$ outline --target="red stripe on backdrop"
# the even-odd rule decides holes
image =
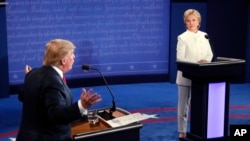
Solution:
[[[155,112],[168,111],[173,111],[178,109],[175,107],[166,107],[164,108],[159,108],[153,109],[149,109],[135,110],[131,111],[131,113],[142,112],[142,113],[145,112]]]
[[[18,132],[18,130],[14,130],[16,131],[7,132],[9,133],[0,134],[0,138],[4,138],[12,136],[17,134]]]
[[[174,117],[169,117],[171,118],[163,118],[151,119],[143,120],[142,123],[150,123],[159,122],[174,121],[178,119]],[[246,118],[250,118],[250,114],[239,114],[235,115],[229,115],[229,118],[234,119],[239,118],[243,118],[241,119]]]
[[[166,107],[165,108],[161,108],[149,109],[135,110],[131,111],[131,113],[142,112],[140,113],[155,112],[169,111],[173,111],[178,109],[175,107]],[[150,119],[142,121],[142,123],[150,123],[159,122],[170,121],[177,120],[177,118],[173,117],[169,117],[171,118],[164,118]],[[236,114],[238,115],[234,114],[236,115],[229,115],[229,118],[250,118],[250,114]],[[234,105],[229,107],[232,109],[250,109],[250,106],[248,105],[236,106]]]
[[[148,109],[134,110],[131,111],[131,113],[142,112],[142,113],[145,112],[154,112],[169,111],[173,111],[178,109],[175,107],[164,107],[166,108],[162,108]],[[244,105],[246,106],[243,105],[241,106],[230,106],[230,108],[235,109],[250,109],[250,105]]]
[[[238,114],[236,115],[229,115],[229,118],[250,118],[250,114]]]
[[[235,106],[230,106],[230,108],[237,109],[250,109],[250,105],[245,105],[237,106],[233,105]]]
[[[159,122],[170,121],[174,121],[178,119],[176,118],[172,118],[174,117],[170,118],[164,118],[150,119],[142,121],[142,123],[150,123]]]

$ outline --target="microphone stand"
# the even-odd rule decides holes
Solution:
[[[102,117],[105,119],[113,119],[114,118],[113,113],[115,110],[116,112],[116,106],[113,93],[112,92],[105,78],[101,72],[97,69],[89,67],[89,69],[91,69],[97,71],[100,75],[104,81],[112,97],[112,106],[108,114],[109,114],[108,117],[104,115],[106,114],[104,112],[102,113]]]
[[[206,33],[205,38],[209,41],[209,45],[210,44],[213,55],[212,62],[213,62],[217,61],[217,57],[215,53],[214,47],[210,39]]]

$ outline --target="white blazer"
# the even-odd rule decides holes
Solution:
[[[181,34],[177,37],[177,49],[176,47],[177,54],[176,52],[177,61],[186,61],[194,63],[196,63],[201,60],[203,59],[209,61],[207,62],[211,62],[213,55],[208,39],[204,38],[207,33],[200,31],[199,31],[196,33],[187,30]],[[176,82],[178,85],[191,86],[191,80],[188,79],[182,76],[182,73],[179,69],[177,72]]]

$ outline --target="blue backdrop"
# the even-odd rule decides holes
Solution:
[[[75,51],[76,59],[72,71],[66,74],[68,79],[73,78],[93,77],[97,75],[96,72],[87,73],[81,70],[82,64],[88,64],[102,71],[105,76],[138,75],[136,74],[167,74],[169,63],[169,27],[170,5],[170,0],[76,0],[72,1],[66,0],[21,0],[8,0],[8,5],[6,6],[7,22],[8,55],[9,59],[9,77],[10,85],[15,84],[22,84],[24,77],[24,67],[27,63],[33,67],[37,67],[41,66],[46,43],[50,40],[56,38],[61,38],[71,40],[77,47]]]

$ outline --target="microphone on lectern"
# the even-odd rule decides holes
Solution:
[[[205,38],[208,39],[209,39],[208,35],[206,34],[205,33]]]
[[[112,97],[112,106],[109,112],[109,117],[106,116],[108,115],[102,115],[104,119],[110,119],[114,118],[112,115],[113,112],[116,111],[116,106],[114,96],[105,78],[101,72],[102,71],[97,70],[99,69],[93,68],[91,66],[84,64],[83,66],[82,64],[82,69],[84,70],[88,70],[86,71],[90,70],[94,70],[98,72],[102,78],[106,85],[106,86],[108,89]]]
[[[216,57],[215,53],[212,42],[210,40],[208,34],[204,34],[206,35],[204,37],[209,41],[213,55],[212,62],[216,61]]]

